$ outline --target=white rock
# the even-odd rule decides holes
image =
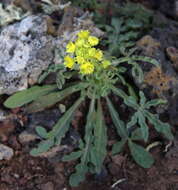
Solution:
[[[1,144],[0,145],[0,160],[4,160],[2,159],[7,160],[9,160],[13,157],[14,153],[13,149],[5,145]]]
[[[32,15],[27,17],[23,20],[14,24],[8,26],[3,29],[0,34],[0,90],[0,94],[10,94],[20,90],[28,88],[28,80],[32,81],[35,83],[42,72],[44,70],[51,64],[54,56],[53,51],[55,46],[53,41],[55,41],[53,37],[47,34],[47,25],[46,16],[38,15]]]
[[[35,134],[30,133],[27,131],[22,132],[19,136],[19,140],[20,142],[21,143],[23,144],[28,143],[37,139],[40,139],[40,137]]]

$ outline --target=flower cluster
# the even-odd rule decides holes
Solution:
[[[74,41],[76,42],[69,42],[66,47],[67,56],[65,56],[64,61],[65,68],[66,67],[70,69],[74,69],[79,70],[81,74],[85,75],[92,74],[95,70],[100,69],[105,69],[111,64],[109,60],[105,59],[104,58],[103,53],[100,49],[93,47],[99,44],[99,40],[97,37],[93,36],[91,36],[89,31],[87,30],[81,30],[78,34],[78,38]]]

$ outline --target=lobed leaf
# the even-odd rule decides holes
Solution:
[[[141,61],[150,63],[156,66],[156,67],[160,67],[160,63],[156,60],[152,58],[143,56],[132,56],[131,59],[135,61]]]
[[[35,129],[38,135],[41,137],[46,139],[47,137],[47,133],[46,129],[40,126],[37,126]]]
[[[156,130],[164,135],[167,139],[172,140],[174,139],[174,137],[171,131],[171,128],[169,124],[168,123],[164,123],[159,120],[159,117],[147,111],[143,112],[145,113],[145,115],[151,124],[153,124]]]
[[[132,108],[137,110],[138,108],[139,110],[139,105],[137,103],[136,99],[132,96],[128,96],[128,97],[124,99],[124,103],[128,106],[132,107]]]
[[[111,86],[111,88],[114,94],[115,94],[120,97],[124,99],[126,99],[128,96],[123,90],[119,89],[114,86]]]
[[[138,112],[134,113],[134,114],[131,118],[131,119],[127,124],[127,129],[129,129],[137,123],[138,119]]]
[[[93,137],[92,133],[94,124],[93,126],[93,124],[95,120],[95,97],[93,97],[91,101],[89,111],[87,117],[87,121],[85,129],[85,135],[84,140],[85,138],[85,145],[82,141],[82,139],[80,142],[81,154],[80,158],[81,162],[76,166],[76,170],[75,173],[70,176],[70,180],[69,181],[70,185],[74,186],[78,186],[80,182],[82,182],[85,178],[86,171],[87,173],[89,169],[88,166],[88,162],[91,161],[90,154],[91,156],[92,146]]]
[[[144,75],[142,70],[140,66],[138,64],[134,63],[133,62],[132,72],[132,76],[137,80],[138,80],[139,83],[142,83],[144,79]]]
[[[126,128],[124,122],[121,120],[120,119],[118,112],[117,113],[113,105],[109,99],[110,98],[106,98],[107,102],[107,103],[111,117],[115,126],[117,130],[117,132],[119,135],[119,136],[124,138],[128,136]]]
[[[53,72],[57,72],[59,70],[64,70],[65,68],[63,64],[59,64],[55,65],[57,64],[53,64],[51,65],[50,65],[48,69],[43,73],[41,74],[38,80],[38,83],[42,83],[45,78],[51,73]]]
[[[94,155],[96,159],[95,160],[95,170],[98,174],[101,171],[102,165],[107,152],[106,148],[107,144],[107,137],[106,128],[104,122],[102,110],[101,104],[100,100],[98,100],[97,107],[96,120],[96,124],[94,128],[94,146],[93,150],[94,152],[93,156]]]
[[[76,151],[78,152],[73,152],[68,155],[65,155],[62,160],[63,161],[70,161],[78,159],[80,156],[81,158],[82,152],[83,151]]]
[[[131,153],[132,156],[136,163],[144,168],[150,168],[154,162],[154,160],[150,153],[145,150],[144,148],[137,144],[132,142],[133,141],[129,140],[129,146]]]
[[[49,93],[57,88],[57,86],[55,85],[47,85],[43,86],[34,86],[28,89],[18,92],[11,96],[4,102],[4,106],[6,106],[8,108],[14,108],[22,106],[25,104],[29,103],[38,98]]]
[[[76,173],[72,174],[70,177],[69,182],[71,186],[75,187],[79,185],[79,183],[85,180],[85,175],[88,171],[88,169],[87,165],[83,165],[82,162],[80,165],[79,163],[76,167]]]
[[[128,19],[127,24],[126,22],[127,27],[131,28],[132,29],[138,29],[143,25],[140,21],[133,19]]]
[[[147,109],[148,109],[153,106],[157,106],[158,105],[167,103],[167,101],[162,99],[155,99],[148,101],[145,105],[144,107]]]
[[[148,127],[145,120],[145,117],[141,111],[139,111],[138,114],[138,122],[141,128],[141,130],[142,136],[145,142],[147,142],[149,136],[149,132]]]
[[[62,138],[63,138],[68,129],[70,125],[69,124],[73,117],[72,117],[74,113],[77,108],[81,103],[83,101],[83,97],[80,97],[74,104],[74,105],[69,108],[59,120],[55,125],[52,130],[48,134],[48,138],[52,138],[56,136],[58,137],[57,139],[58,143],[59,145]]]
[[[133,132],[132,130],[131,136],[131,140],[135,141],[140,140],[142,140],[143,136],[142,138],[142,132],[140,128],[136,128]]]
[[[51,139],[43,141],[40,143],[39,143],[37,148],[33,148],[30,152],[31,155],[34,156],[38,156],[38,155],[48,151],[54,144],[54,138],[51,138]]]
[[[146,102],[146,98],[143,92],[141,91],[139,92],[140,100],[140,104],[143,108],[145,106]]]
[[[53,92],[49,94],[42,96],[37,99],[34,102],[27,106],[26,111],[29,113],[41,111],[47,108],[48,108],[53,105],[65,98],[71,94],[81,90],[81,89],[86,87],[86,83],[77,83],[77,84],[70,86],[61,91]]]
[[[121,141],[119,141],[113,145],[112,149],[112,153],[113,155],[116,154],[120,153],[124,147],[125,143],[126,145],[127,139],[121,139]]]
[[[65,83],[66,77],[65,79],[64,72],[66,71],[63,70],[61,70],[57,72],[56,77],[56,82],[58,89],[62,89],[62,88]]]
[[[128,83],[124,84],[127,86],[129,94],[129,96],[133,96],[137,102],[138,98],[137,95],[133,87]]]

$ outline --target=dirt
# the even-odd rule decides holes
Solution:
[[[169,146],[169,141],[167,144],[155,147],[151,151],[155,159],[155,164],[149,169],[144,169],[135,164],[131,158],[125,153],[114,156],[108,155],[105,161],[105,167],[99,175],[88,175],[86,181],[76,188],[71,188],[68,184],[68,180],[69,176],[74,169],[75,162],[64,163],[60,162],[50,162],[44,158],[37,158],[31,157],[25,149],[19,142],[15,135],[11,134],[5,144],[13,148],[15,153],[14,157],[9,161],[0,161],[0,190],[70,190],[87,190],[91,189],[112,190],[157,190],[174,190],[178,189],[178,138]],[[119,179],[121,182],[115,185],[114,185]],[[166,145],[168,150],[165,152]]]
[[[0,161],[0,190],[91,190],[89,189],[98,190],[98,189],[105,190],[170,190],[174,190],[178,189],[178,139],[176,136],[174,142],[169,142],[158,138],[157,133],[151,130],[151,137],[152,141],[161,140],[161,145],[159,144],[150,150],[150,151],[155,159],[155,164],[149,169],[144,169],[138,166],[128,154],[127,150],[118,155],[112,156],[110,152],[107,154],[102,172],[97,175],[93,175],[89,174],[84,182],[77,187],[71,188],[68,183],[69,177],[74,170],[75,162],[62,162],[57,159],[51,159],[35,157],[30,157],[29,152],[31,146],[34,146],[34,142],[32,145],[27,144],[25,145],[19,142],[19,135],[25,130],[24,126],[28,124],[28,128],[35,123],[36,124],[41,123],[50,127],[60,114],[54,107],[54,109],[26,116],[24,120],[23,112],[15,110],[10,119],[3,122],[2,121],[0,126],[1,130],[1,141],[2,139],[4,144],[14,149],[14,157],[7,161]],[[83,115],[82,110],[78,110],[75,116],[76,120],[73,124],[74,131],[77,130],[80,123],[78,119],[82,120]],[[109,138],[108,145],[109,149],[115,141],[115,132],[112,128],[108,131]],[[108,116],[107,123],[111,120]],[[44,119],[48,116],[48,120]],[[72,130],[71,134],[73,134]]]
[[[158,145],[150,150],[155,160],[154,165],[149,169],[144,169],[138,166],[129,155],[127,150],[118,155],[112,156],[110,152],[108,153],[101,173],[96,175],[89,174],[84,182],[77,187],[71,188],[68,183],[69,177],[74,170],[75,162],[70,162],[66,163],[59,161],[60,159],[52,159],[29,156],[29,151],[34,144],[24,144],[19,141],[19,135],[30,126],[40,124],[49,128],[49,129],[53,126],[60,114],[55,108],[52,112],[47,111],[29,116],[23,114],[20,109],[11,110],[11,117],[0,123],[0,142],[10,147],[14,150],[14,156],[9,160],[4,160],[0,161],[0,190],[92,190],[90,189],[97,190],[178,190],[178,136],[175,136],[175,140],[173,142],[169,142],[164,139],[162,139],[155,133],[151,131],[151,139],[157,141],[162,141]],[[159,70],[153,70],[151,77],[148,73],[146,77],[149,83],[153,83],[159,86],[157,93],[168,88],[168,83],[172,80],[172,77],[166,76]],[[75,118],[72,123],[73,128],[70,132],[70,136],[77,139],[79,134],[75,131],[80,131],[79,125],[82,124],[85,113],[83,113],[82,109],[77,111]],[[111,127],[108,132],[109,138],[108,147],[110,148],[115,141],[115,132]],[[145,0],[147,1],[139,0],[149,7],[161,7],[152,1]],[[71,149],[75,144],[69,140],[64,140],[64,145],[66,141]],[[175,58],[172,54],[168,53],[173,63],[176,59],[176,67],[177,65],[177,57]],[[161,79],[155,81],[151,78],[154,74]],[[109,123],[111,119],[106,113],[106,122]],[[30,118],[34,121],[31,123],[29,122]],[[61,158],[61,152],[59,152],[59,157]],[[164,44],[158,44],[159,47]],[[159,83],[164,83],[163,86]],[[29,130],[34,130],[33,127]],[[177,55],[177,48],[176,50],[176,57]]]

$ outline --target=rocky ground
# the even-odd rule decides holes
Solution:
[[[38,113],[26,114],[22,108],[8,110],[3,107],[3,102],[10,94],[35,83],[41,72],[47,68],[51,62],[61,61],[53,55],[55,44],[63,52],[67,41],[72,38],[75,33],[82,28],[86,28],[92,30],[95,35],[102,36],[103,34],[94,24],[89,16],[81,10],[73,8],[66,12],[52,16],[59,18],[57,23],[50,24],[55,21],[49,17],[45,17],[35,13],[35,16],[29,16],[21,21],[1,28],[0,39],[0,95],[0,114],[0,190],[86,190],[90,189],[113,190],[178,190],[178,137],[177,133],[178,117],[178,29],[178,1],[158,1],[138,0],[133,2],[139,2],[152,9],[156,10],[154,18],[154,23],[160,24],[160,22],[166,25],[166,27],[161,27],[155,24],[154,28],[143,36],[137,43],[141,55],[145,55],[153,57],[159,60],[162,66],[162,70],[150,68],[145,62],[142,66],[145,76],[145,81],[144,85],[137,84],[137,87],[143,90],[151,98],[158,97],[167,99],[168,103],[166,107],[159,107],[156,111],[173,126],[173,131],[176,139],[172,142],[167,141],[152,130],[152,126],[150,126],[150,151],[156,160],[154,165],[149,169],[144,169],[135,164],[129,155],[127,149],[121,154],[114,156],[109,152],[105,161],[103,169],[101,173],[97,175],[88,175],[86,180],[79,187],[71,188],[68,183],[68,178],[74,170],[75,162],[61,162],[61,159],[64,154],[69,152],[74,148],[79,137],[79,129],[84,117],[85,104],[76,113],[71,129],[60,146],[56,147],[49,152],[38,157],[30,157],[29,152],[34,145],[39,141],[39,137],[35,134],[34,127],[38,125],[42,125],[48,129],[52,127],[61,115],[61,110],[55,107]],[[109,139],[108,148],[115,142],[115,134],[112,128],[108,132]],[[72,104],[72,99],[68,99],[60,103],[66,105]],[[53,81],[53,76],[50,76],[48,82]],[[110,122],[110,118],[106,118],[108,123]],[[63,30],[67,32],[62,36]],[[19,59],[22,64],[18,65]],[[30,28],[26,27],[27,22]],[[61,26],[54,28],[52,26]]]

